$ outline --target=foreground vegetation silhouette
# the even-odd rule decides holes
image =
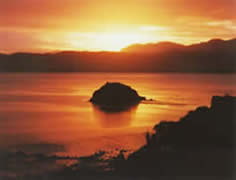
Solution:
[[[141,175],[158,176],[168,175],[179,176],[223,176],[232,177],[235,145],[234,132],[234,127],[236,118],[235,114],[236,106],[236,97],[227,96],[223,97],[218,97],[216,96],[212,98],[211,107],[198,107],[195,111],[191,111],[177,122],[162,122],[153,128],[155,132],[153,135],[146,134],[147,144],[137,151],[133,153],[124,162],[117,164],[117,169],[120,173]]]

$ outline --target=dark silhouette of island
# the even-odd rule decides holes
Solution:
[[[139,176],[149,176],[153,177],[162,176],[177,176],[181,177],[186,176],[195,177],[193,176],[202,177],[218,176],[227,177],[233,177],[234,168],[234,158],[235,144],[234,129],[236,118],[236,97],[227,96],[223,97],[218,97],[216,96],[212,98],[211,107],[199,107],[195,110],[191,111],[177,122],[170,122],[164,121],[158,124],[154,128],[154,133],[152,134],[146,133],[146,145],[130,155],[126,161],[121,154],[119,161],[115,162],[114,165],[116,167],[117,173],[127,175],[131,174]]]
[[[109,112],[115,112],[124,111],[140,103],[141,101],[147,99],[144,97],[142,97],[138,95],[137,91],[133,89],[129,86],[116,82],[111,83],[108,82],[99,89],[94,92],[92,97],[90,100],[94,105],[98,106],[102,110]]]
[[[0,54],[0,72],[161,72],[202,73],[236,73],[236,39],[228,40],[213,39],[207,42],[186,46],[179,44],[168,42],[164,42],[141,45],[133,45],[123,49],[121,52],[75,52],[69,51],[53,53],[38,54],[28,53]]]

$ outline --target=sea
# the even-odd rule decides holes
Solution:
[[[153,127],[161,121],[178,121],[190,111],[199,106],[210,106],[212,96],[236,95],[236,74],[208,74],[148,73],[4,73],[0,75],[0,149],[11,151],[22,151],[26,153],[41,153],[51,155],[51,154],[65,156],[87,156],[99,151],[105,151],[111,154],[121,150],[125,150],[130,153],[145,144],[145,134],[152,131]],[[145,101],[134,107],[124,112],[108,113],[102,111],[90,103],[89,100],[92,96],[94,92],[107,82],[119,82],[130,86],[138,92],[140,96],[144,96],[153,101]]]

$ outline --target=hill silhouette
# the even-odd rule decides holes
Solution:
[[[137,44],[131,45],[127,47],[122,49],[123,52],[133,52],[142,54],[143,53],[147,53],[154,54],[158,53],[171,51],[172,52],[177,51],[181,52],[194,51],[198,51],[202,50],[210,52],[211,51],[219,50],[223,50],[228,53],[236,50],[236,39],[227,40],[225,41],[221,39],[212,39],[206,42],[202,42],[197,44],[194,44],[187,46],[181,44],[170,42],[148,43],[150,44]]]
[[[218,39],[214,39],[207,42],[186,46],[179,44],[169,42],[165,42],[142,45],[133,45],[123,49],[121,52],[77,52],[69,51],[53,53],[38,54],[28,53],[0,54],[0,72],[178,72],[189,73],[187,72],[196,73],[236,73],[236,39],[228,40],[226,41]]]
[[[193,111],[191,111],[177,122],[170,122],[164,121],[158,124],[153,128],[154,132],[151,136],[148,132],[146,136],[147,141],[146,145],[130,155],[127,160],[121,158],[115,165],[118,172],[126,174],[135,174],[138,176],[152,176],[156,177],[161,176],[176,176],[181,177],[185,176],[196,177],[214,177],[218,176],[226,178],[232,177],[234,170],[235,144],[234,129],[236,117],[235,115],[236,105],[236,97],[226,96],[222,97],[214,96],[211,103],[211,107],[202,106]]]
[[[123,52],[130,52],[145,53],[149,53],[153,54],[157,53],[166,52],[174,50],[183,50],[186,46],[180,44],[169,42],[159,42],[161,43],[157,43],[141,44],[137,44],[131,45],[127,47],[122,49]]]

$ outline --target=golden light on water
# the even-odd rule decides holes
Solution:
[[[177,120],[198,105],[209,105],[210,99],[209,95],[213,92],[220,95],[232,88],[232,95],[236,94],[234,80],[236,75],[200,75],[192,74],[187,76],[182,74],[145,74],[107,73],[85,73],[73,74],[31,74],[31,78],[27,78],[29,74],[1,74],[1,81],[2,87],[0,91],[2,98],[0,102],[0,116],[2,120],[0,142],[5,145],[17,143],[26,143],[33,144],[43,142],[64,145],[66,149],[63,155],[87,155],[102,149],[122,148],[127,149],[136,149],[145,143],[145,132],[151,130],[153,126],[163,120]],[[94,91],[107,82],[121,82],[130,86],[138,92],[140,96],[144,96],[157,101],[154,104],[143,102],[133,109],[119,114],[106,114],[94,108],[88,101]],[[5,81],[7,79],[15,85],[5,87]],[[39,87],[38,82],[43,82]],[[223,81],[224,86],[220,87]]]

